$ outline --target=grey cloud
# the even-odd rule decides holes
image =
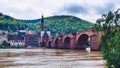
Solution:
[[[81,5],[73,4],[72,5],[68,5],[63,8],[63,11],[68,11],[66,12],[74,14],[83,13],[87,13],[86,9],[82,6]]]
[[[96,7],[97,12],[100,14],[104,14],[110,11],[113,11],[115,7],[115,5],[111,3],[110,4],[106,4],[106,7]]]

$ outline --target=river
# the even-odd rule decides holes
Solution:
[[[102,58],[101,53],[98,51],[93,51],[89,52],[81,50],[74,50],[58,49],[50,49],[44,48],[40,48],[38,49],[0,49],[0,68],[105,68],[103,59]]]

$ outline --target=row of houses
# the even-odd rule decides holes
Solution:
[[[33,31],[29,31],[21,30],[17,33],[18,34],[14,33],[7,35],[6,33],[2,33],[0,36],[0,46],[2,46],[3,41],[5,41],[9,43],[10,43],[11,46],[15,46],[15,47],[19,46],[26,47],[39,47],[43,46],[44,41],[44,37],[46,34],[48,38],[50,35],[47,35],[51,32],[49,31],[46,33],[45,34],[42,30],[43,35],[41,37],[41,34]]]
[[[42,17],[40,25],[40,32],[31,31],[21,30],[17,33],[10,34],[8,35],[6,34],[4,35],[6,39],[4,40],[7,41],[9,43],[10,43],[11,46],[17,46],[30,47],[38,47],[43,46],[44,40],[44,39],[47,35],[48,38],[50,35],[50,30],[49,29],[47,30],[45,29],[44,24],[44,18],[42,14]],[[4,37],[2,36],[1,36],[2,38]]]
[[[7,39],[8,37],[8,41],[11,45],[12,46],[18,46],[31,47],[39,47],[40,45],[40,37],[39,33],[38,33],[31,31],[26,31],[28,32],[21,30],[23,31],[18,32],[18,34],[14,34],[8,35]]]

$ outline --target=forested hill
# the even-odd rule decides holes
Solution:
[[[25,23],[36,23],[41,21],[41,19],[35,19],[33,20],[17,20]]]
[[[45,19],[45,26],[51,30],[52,30],[52,33],[56,33],[56,31],[59,35],[64,27],[65,32],[67,33],[76,32],[82,30],[88,29],[93,27],[93,23],[91,23],[87,21],[81,19],[73,16],[67,16],[64,15],[60,16],[54,16],[46,18]]]
[[[26,23],[19,21],[16,19],[10,16],[0,13],[0,30],[2,30],[12,32],[18,31],[20,29],[26,29],[28,26],[30,28]]]
[[[44,18],[45,20],[45,25],[46,29],[50,29],[52,34],[53,35],[57,34],[55,33],[61,34],[63,27],[65,31],[67,33],[69,33],[74,32],[82,30],[88,29],[93,27],[93,23],[91,23],[88,21],[83,20],[73,16],[62,15],[60,16],[53,16]],[[26,29],[39,31],[40,27],[40,23],[41,19],[29,20],[19,20],[14,18],[7,15],[5,15],[1,13],[0,14],[0,30],[7,30],[11,32],[17,31],[21,29]]]

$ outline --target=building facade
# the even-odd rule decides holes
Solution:
[[[11,46],[24,46],[25,45],[24,36],[15,34],[16,35],[8,35],[8,42],[9,42]]]
[[[40,39],[39,34],[38,34],[34,32],[27,32],[24,38],[25,42],[25,47],[39,47],[40,45],[40,40],[39,42]]]

